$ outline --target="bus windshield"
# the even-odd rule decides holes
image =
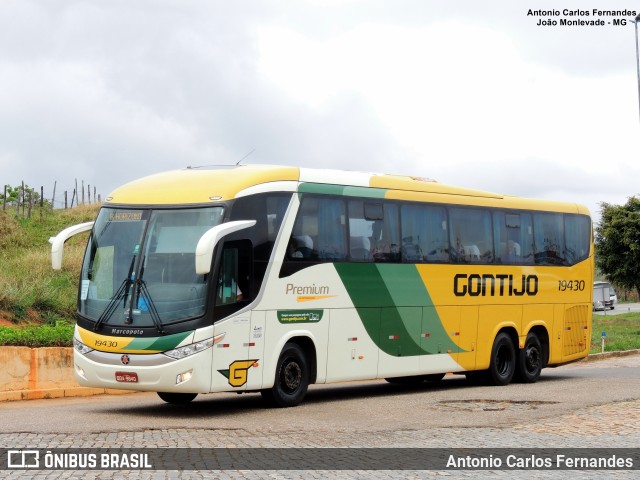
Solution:
[[[86,318],[95,322],[112,326],[155,327],[161,332],[163,324],[194,318],[205,314],[206,277],[195,273],[195,248],[200,237],[209,229],[221,223],[223,216],[223,206],[200,208],[155,210],[102,208],[98,216],[83,262],[78,312]]]

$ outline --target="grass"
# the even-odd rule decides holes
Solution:
[[[616,315],[593,315],[591,346],[590,353],[600,353],[602,350],[602,332],[606,332],[605,348],[605,352],[616,351],[622,351],[636,349],[640,349],[640,313],[624,313]]]
[[[88,233],[69,239],[66,243],[62,270],[57,272],[52,270],[50,262],[50,250],[49,237],[54,236],[65,227],[95,218],[99,206],[93,205],[64,210],[46,211],[34,213],[31,219],[21,219],[0,210],[0,325],[6,326],[13,325],[22,327],[47,325],[55,330],[57,325],[64,322],[71,325],[74,321],[78,286],[78,277]]]

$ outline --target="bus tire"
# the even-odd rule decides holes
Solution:
[[[185,393],[163,392],[157,392],[158,396],[164,401],[168,403],[173,404],[182,405],[187,404],[196,398],[197,394],[193,393]]]
[[[271,389],[262,390],[261,393],[264,399],[274,406],[284,408],[296,406],[300,404],[304,398],[307,392],[309,383],[309,370],[307,358],[300,346],[295,343],[288,343],[284,347],[279,357],[276,369],[274,385]]]
[[[490,365],[488,372],[488,379],[491,384],[498,386],[503,386],[509,384],[513,378],[516,370],[516,357],[514,345],[510,336],[503,331],[496,336],[492,349]]]
[[[535,333],[531,332],[526,337],[524,348],[520,349],[519,352],[517,366],[517,376],[519,381],[526,383],[534,383],[539,377],[541,373],[543,364],[543,352],[542,345],[538,337]]]

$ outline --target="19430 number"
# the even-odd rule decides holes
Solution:
[[[558,280],[558,291],[584,291],[586,284],[584,280]]]

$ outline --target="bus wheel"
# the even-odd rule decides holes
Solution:
[[[516,368],[516,356],[514,346],[510,336],[503,332],[498,334],[493,344],[490,365],[488,372],[489,381],[496,386],[502,386],[510,383],[514,375]]]
[[[532,383],[537,380],[541,373],[543,362],[543,352],[541,343],[538,337],[535,333],[528,333],[525,343],[524,348],[519,351],[519,355],[517,367],[517,375],[519,380],[525,383]]]
[[[261,391],[262,396],[270,403],[278,407],[292,407],[301,403],[307,392],[309,381],[309,370],[306,357],[300,346],[294,343],[290,343],[285,345],[281,354],[278,360],[274,385],[271,389]]]
[[[186,404],[190,402],[196,398],[197,394],[189,393],[184,393],[162,392],[157,392],[158,396],[164,401],[171,404]]]

